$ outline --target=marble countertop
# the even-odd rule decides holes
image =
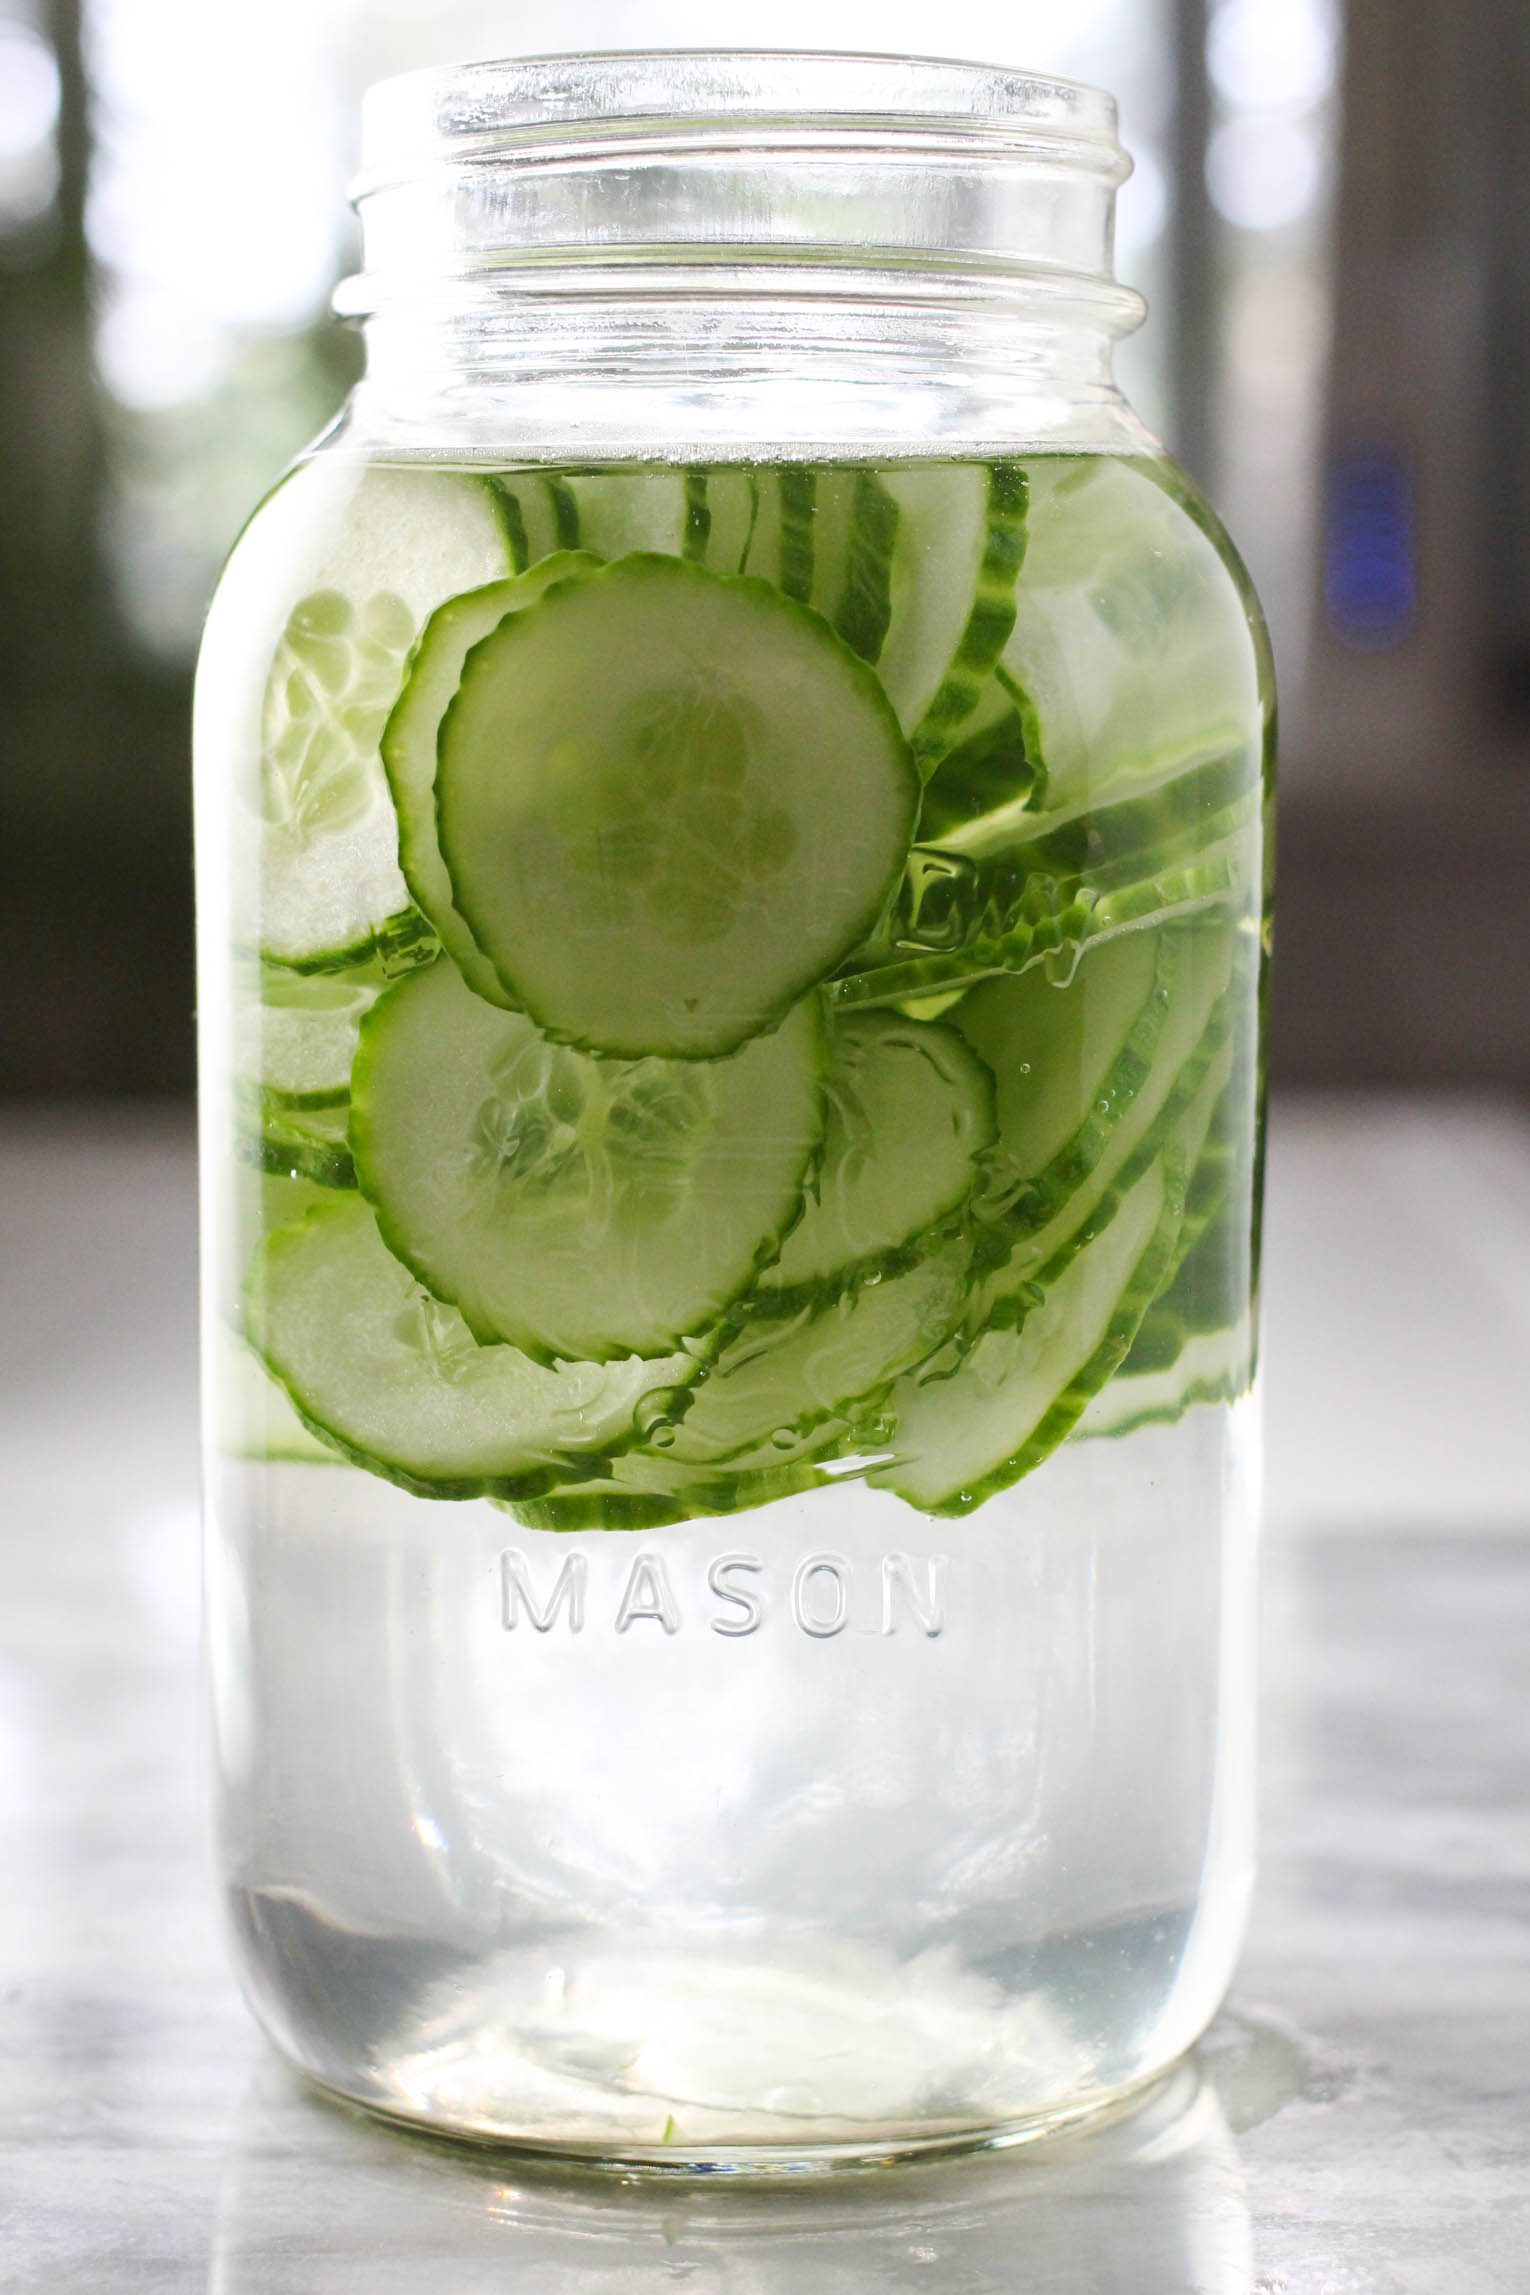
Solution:
[[[0,1838],[0,2290],[160,2295],[646,2295],[872,2295],[1519,2295],[1530,2286],[1530,1273],[1530,1124],[1507,1107],[1316,1102],[1281,1110],[1272,1160],[1268,1334],[1271,1521],[1265,1603],[1265,1866],[1253,1931],[1232,1999],[1193,2062],[1130,2121],[1038,2150],[777,2190],[594,2182],[398,2135],[312,2097],[263,2050],[223,1963],[203,1857],[197,1703],[189,1127],[171,1116],[11,1116],[0,1127]]]

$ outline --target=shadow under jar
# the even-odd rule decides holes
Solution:
[[[664,2167],[818,2165],[1033,2134],[1131,2093],[1195,2039],[1229,1980],[1250,1890],[1258,1139],[1271,697],[1258,608],[1218,524],[1117,394],[1111,348],[1142,308],[1111,276],[1115,108],[1095,90],[980,67],[873,57],[677,54],[526,60],[408,77],[370,94],[360,189],[368,269],[339,298],[366,325],[367,375],[341,417],[252,520],[212,606],[198,688],[209,1644],[225,1884],[245,1987],[279,2047],[331,2089],[431,2128]]]

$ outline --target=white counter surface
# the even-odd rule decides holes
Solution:
[[[143,2295],[648,2295],[882,2295],[1522,2295],[1530,2286],[1530,1122],[1509,1107],[1347,1102],[1284,1106],[1276,1123],[1267,1265],[1271,1528],[1266,1589],[1265,1877],[1235,1995],[1192,2066],[1131,2123],[1045,2150],[774,2192],[588,2183],[395,2135],[311,2097],[265,2053],[226,1973],[203,1859],[198,1758],[190,1127],[173,1117],[55,1114],[0,1123],[0,2052],[0,2290]]]

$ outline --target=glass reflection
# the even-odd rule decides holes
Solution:
[[[221,2194],[208,2295],[510,2295],[657,2295],[688,2286],[711,2295],[881,2295],[911,2289],[942,2295],[1082,2295],[1083,2290],[1130,2287],[1135,2295],[1246,2295],[1253,2275],[1250,2227],[1236,2147],[1216,2090],[1198,2069],[1184,2066],[1135,2111],[1111,2124],[1034,2147],[821,2180],[705,2182],[594,2175],[415,2138],[320,2100],[273,2060],[259,2072],[240,2117]]]

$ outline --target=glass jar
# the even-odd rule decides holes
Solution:
[[[1110,275],[1115,109],[1097,91],[980,67],[873,57],[679,54],[541,59],[410,76],[372,91],[360,188],[368,270],[339,299],[366,326],[367,376],[338,421],[252,519],[212,606],[198,687],[209,1647],[227,1901],[248,1996],[281,2049],[331,2089],[428,2127],[661,2166],[820,2163],[1031,2134],[1131,2093],[1190,2045],[1228,1982],[1250,1890],[1259,1040],[1272,697],[1258,609],[1217,522],[1118,396],[1111,349],[1142,308]]]

